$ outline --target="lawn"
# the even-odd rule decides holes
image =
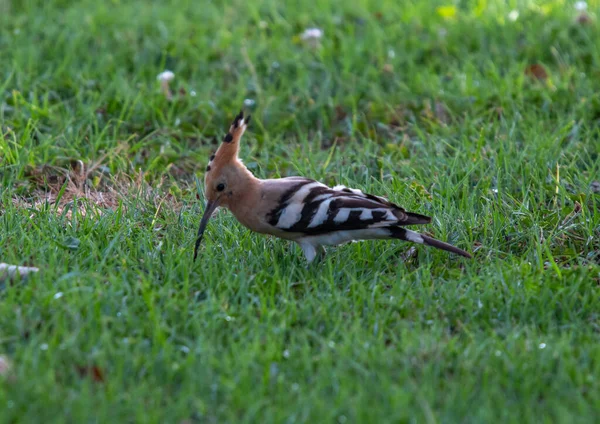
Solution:
[[[157,423],[232,422],[446,422],[598,422],[600,415],[600,14],[596,0],[580,13],[572,2],[489,1],[298,0],[294,1],[4,0],[0,7],[0,262],[41,268],[35,276],[0,283],[0,357],[8,369],[0,372],[0,422],[153,422]],[[251,233],[224,211],[210,221],[197,263],[192,262],[194,238],[204,205],[202,181],[208,159],[241,107],[254,116],[241,145],[244,162],[260,178],[301,175],[382,195],[412,211],[435,217],[422,231],[475,253],[473,260],[402,242],[361,242],[328,249],[326,259],[307,267],[301,250],[288,242]],[[156,75],[167,69],[175,72],[170,100],[163,94]],[[302,39],[309,27],[323,30],[321,39]]]

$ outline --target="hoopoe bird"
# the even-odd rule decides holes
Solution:
[[[208,222],[217,207],[224,207],[230,210],[241,224],[253,231],[293,241],[299,244],[308,262],[312,262],[320,254],[324,254],[324,245],[337,245],[352,241],[372,239],[398,239],[428,245],[470,258],[469,253],[452,245],[405,228],[410,225],[430,223],[431,218],[407,211],[384,198],[339,185],[332,188],[314,180],[298,176],[275,179],[257,179],[246,167],[239,158],[240,140],[251,118],[240,112],[235,118],[217,151],[210,158],[205,175],[205,195],[207,202],[197,235],[194,253],[194,262],[197,257],[198,249]]]

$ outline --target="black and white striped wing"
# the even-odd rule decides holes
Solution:
[[[277,207],[270,212],[268,218],[269,224],[283,231],[302,233],[308,235],[319,235],[339,231],[365,229],[428,223],[431,219],[425,216],[411,213],[381,197],[363,193],[362,191],[341,186],[330,188],[316,181],[307,179],[298,179],[282,196]]]

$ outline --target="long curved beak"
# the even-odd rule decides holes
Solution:
[[[208,222],[212,215],[215,209],[217,208],[219,199],[218,198],[212,202],[207,202],[203,216],[201,220],[197,235],[197,238],[195,244],[194,254],[193,261],[195,262],[197,257],[198,249],[202,240],[204,232]]]

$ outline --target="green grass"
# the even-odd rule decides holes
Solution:
[[[600,197],[593,183],[600,180],[600,35],[597,2],[590,2],[591,23],[579,25],[571,2],[419,1],[390,0],[262,2],[9,0],[0,6],[0,262],[41,267],[33,278],[0,285],[0,353],[12,362],[11,377],[0,377],[0,422],[174,422],[599,422],[600,405]],[[242,157],[259,177],[303,175],[383,195],[413,211],[435,216],[429,233],[475,252],[472,262],[421,245],[411,256],[408,243],[366,241],[330,249],[324,261],[307,268],[298,246],[250,233],[225,212],[211,220],[197,265],[192,263],[193,242],[202,209],[201,182],[208,157],[245,99],[254,100],[252,124],[243,141]],[[175,100],[169,103],[161,93],[155,76],[166,68],[175,71]],[[312,25],[325,30],[319,49],[304,45],[298,34]],[[537,82],[524,71],[539,62],[550,77]],[[436,6],[457,4],[455,18],[441,17]],[[89,171],[85,182],[71,168],[79,160]],[[512,9],[520,11],[514,23],[507,16]]]

